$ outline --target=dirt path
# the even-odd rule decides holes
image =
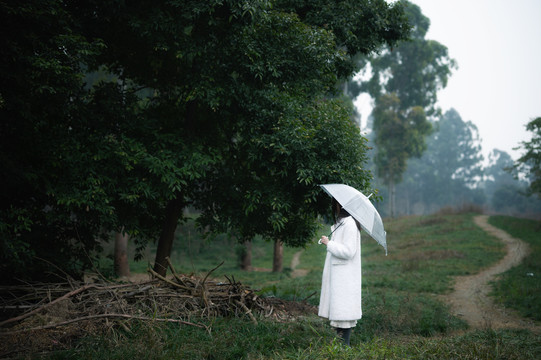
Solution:
[[[452,313],[464,319],[474,328],[486,329],[515,328],[525,328],[540,334],[541,328],[529,320],[522,318],[513,311],[494,304],[488,294],[490,290],[489,282],[495,279],[496,275],[506,271],[520,263],[529,251],[529,246],[524,242],[489,224],[487,215],[482,215],[474,218],[475,223],[487,232],[503,241],[506,246],[506,254],[504,258],[494,265],[474,275],[457,277],[453,293],[443,298],[451,307]]]
[[[306,276],[308,274],[308,270],[306,269],[297,269],[297,267],[300,263],[300,257],[304,251],[305,250],[298,250],[294,255],[291,262],[290,268],[292,269],[292,274],[290,275],[294,278],[302,276]]]

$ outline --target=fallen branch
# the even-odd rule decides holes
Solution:
[[[154,276],[163,281],[164,281],[169,284],[181,289],[186,290],[191,292],[193,290],[188,287],[181,285],[170,280],[162,276],[153,270],[154,269],[149,268],[148,271]]]
[[[53,324],[30,328],[11,331],[4,331],[0,332],[0,334],[9,334],[20,333],[30,331],[49,329],[67,325],[73,323],[88,320],[103,318],[122,318],[139,320],[146,321],[152,321],[165,322],[178,323],[191,326],[202,328],[206,328],[205,326],[181,320],[176,319],[162,318],[154,318],[146,317],[124,314],[99,314],[97,315],[92,315],[69,320]]]
[[[241,302],[237,300],[235,300],[235,303],[241,307],[250,318],[255,325],[258,325],[258,323],[251,310],[247,308],[247,306]]]
[[[97,286],[93,284],[87,284],[60,297],[31,311],[16,317],[8,319],[0,323],[0,327],[10,323],[19,321],[24,319],[32,315],[49,307],[50,306],[70,297],[92,288],[97,288]]]
[[[165,258],[170,268],[173,275],[177,280],[181,281],[180,277],[179,277],[174,268],[169,257],[167,257]]]
[[[313,293],[303,299],[302,298],[302,302],[304,302],[313,296],[318,292],[314,291]]]
[[[144,287],[133,291],[123,296],[126,297],[131,297],[138,294],[146,291],[152,288],[152,285],[148,285]]]
[[[202,282],[202,285],[204,285],[206,281],[210,274],[216,270],[217,269],[224,264],[224,261],[221,262],[221,263],[207,273]]]

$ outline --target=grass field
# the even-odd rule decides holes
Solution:
[[[363,317],[352,336],[352,348],[344,348],[337,343],[327,322],[314,315],[306,315],[289,322],[279,322],[262,319],[256,325],[244,318],[199,319],[210,327],[210,331],[187,326],[137,323],[130,330],[118,329],[103,336],[90,336],[83,339],[74,348],[42,356],[51,359],[133,359],[137,358],[164,359],[535,359],[541,358],[541,337],[522,330],[470,330],[464,321],[451,315],[446,305],[440,301],[441,295],[450,292],[454,276],[474,273],[502,258],[504,249],[498,241],[485,233],[473,223],[473,214],[439,215],[421,217],[408,217],[385,222],[390,254],[385,256],[384,250],[365,234],[362,239],[363,295]],[[314,242],[303,249],[284,249],[285,272],[278,274],[267,272],[244,272],[237,269],[238,247],[232,240],[222,237],[206,244],[200,241],[188,222],[181,229],[171,258],[178,272],[204,274],[224,260],[223,265],[212,274],[216,277],[234,276],[236,280],[259,290],[262,295],[301,300],[317,305],[325,249]],[[491,223],[530,243],[533,251],[523,265],[506,273],[495,285],[495,297],[506,305],[515,307],[531,318],[539,316],[541,265],[540,257],[541,247],[537,223],[502,217],[491,218]],[[272,244],[256,239],[253,245],[253,266],[260,268],[272,268]],[[294,278],[289,265],[294,254],[302,250],[298,268],[306,270],[308,275]],[[143,261],[132,265],[132,272],[145,272],[149,262]],[[149,248],[148,261],[152,260],[152,248]]]
[[[502,275],[494,285],[493,295],[504,305],[518,310],[524,316],[541,322],[541,303],[540,299],[541,289],[541,223],[538,221],[499,216],[489,218],[491,224],[528,243],[531,251],[521,264]]]

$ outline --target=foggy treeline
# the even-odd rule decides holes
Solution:
[[[527,196],[528,179],[519,179],[512,172],[514,161],[507,152],[497,149],[491,150],[487,160],[483,156],[481,142],[477,127],[470,121],[464,121],[455,109],[449,109],[433,123],[433,131],[427,138],[427,148],[421,157],[409,159],[407,169],[403,176],[403,181],[396,185],[394,214],[397,216],[430,214],[444,209],[459,210],[466,208],[474,208],[489,213],[529,217],[533,217],[541,213],[541,200],[534,196]],[[375,176],[374,186],[379,189],[380,201],[377,207],[384,217],[389,215],[389,199],[388,190],[382,181]],[[371,142],[370,167],[374,167],[372,160],[376,150]],[[373,134],[369,132],[367,137],[371,140]]]

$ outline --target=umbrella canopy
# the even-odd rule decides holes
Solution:
[[[381,217],[369,199],[369,198],[354,188],[344,184],[323,184],[325,185],[320,185],[328,194],[338,201],[343,208],[360,223],[361,227],[375,240],[382,246],[383,246],[387,255],[386,233],[384,229]]]

